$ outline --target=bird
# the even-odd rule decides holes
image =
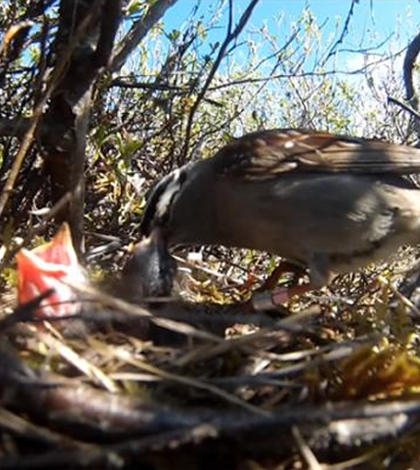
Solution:
[[[308,270],[309,283],[288,288],[278,288],[264,296],[256,296],[252,303],[257,311],[287,303],[291,297],[328,285],[337,274],[354,272],[374,262],[388,258],[402,245],[414,245],[420,241],[420,189],[407,175],[420,172],[420,150],[411,146],[395,144],[380,140],[359,138],[305,129],[272,129],[249,133],[228,143],[211,157],[188,163],[164,176],[150,192],[140,224],[141,237],[161,239],[162,246],[191,245],[217,245],[258,250],[270,253]]]
[[[38,246],[32,250],[24,248],[20,249],[16,256],[18,284],[18,304],[22,306],[35,304],[34,317],[40,320],[56,319],[60,317],[71,317],[83,312],[84,304],[73,287],[88,287],[92,286],[87,270],[80,263],[74,247],[69,224],[65,222],[51,240]],[[119,277],[108,279],[98,286],[102,290],[130,302],[137,304],[145,303],[150,299],[169,296],[172,290],[176,267],[175,261],[169,253],[167,245],[163,243],[158,230],[154,230],[150,237],[145,238],[135,246]]]
[[[150,236],[146,237],[134,246],[131,255],[124,266],[120,277],[113,290],[115,294],[130,302],[137,304],[163,297],[168,297],[172,294],[174,280],[176,275],[176,260],[170,255],[168,247],[160,233],[159,229],[157,228],[151,232]]]
[[[79,313],[81,305],[73,288],[74,285],[82,285],[87,284],[87,275],[79,261],[73,245],[69,224],[64,223],[51,241],[43,244],[31,250],[24,248],[20,249],[16,256],[18,280],[18,304],[23,305],[32,302],[39,296],[44,296],[35,312],[35,316],[40,319],[71,316]]]

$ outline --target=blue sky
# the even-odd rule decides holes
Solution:
[[[378,42],[393,34],[392,40],[396,48],[404,47],[417,32],[420,21],[420,2],[416,0],[361,0],[355,7],[349,33],[346,37],[344,47],[358,46],[364,33],[376,32]],[[323,39],[335,32],[337,19],[341,17],[341,27],[342,27],[351,5],[351,0],[261,0],[254,11],[248,26],[248,32],[265,24],[270,32],[282,33],[286,36],[292,23],[297,20],[304,8],[308,6],[317,19],[318,24],[324,24],[323,33]],[[203,0],[199,2],[195,0],[179,0],[166,14],[164,18],[165,29],[168,31],[181,28],[188,18],[191,11],[197,3],[199,3],[199,13],[204,14],[204,21],[207,17],[206,10],[219,3],[211,0]],[[234,0],[235,12],[235,17],[239,18],[241,12],[245,9],[249,2],[245,0]],[[211,32],[208,39],[212,42],[223,39],[225,31],[222,27]],[[278,31],[279,27],[278,19],[283,16],[281,27],[284,31]],[[394,34],[397,28],[400,33],[398,36]],[[226,14],[222,23],[226,24]],[[400,27],[396,28],[397,23]]]
[[[321,24],[327,19],[333,24],[336,16],[346,17],[351,4],[351,0],[260,0],[252,15],[251,22],[255,25],[260,25],[264,22],[272,23],[274,18],[284,14],[291,21],[296,20],[304,8],[308,5]],[[389,33],[393,31],[395,22],[399,15],[405,16],[406,12],[411,10],[416,18],[420,21],[420,2],[416,0],[361,0],[356,4],[353,25],[357,24],[362,27],[366,21],[382,33]],[[200,11],[205,12],[208,7],[217,3],[211,0],[179,0],[165,15],[164,21],[168,28],[179,28],[187,18],[195,4],[200,3]],[[235,8],[238,13],[246,8],[248,1],[244,0],[234,0]]]
[[[391,127],[385,125],[385,120],[389,118],[387,100],[389,96],[404,99],[405,95],[402,73],[405,48],[420,30],[420,0],[361,0],[355,5],[348,32],[336,55],[327,54],[340,35],[351,6],[351,0],[260,0],[239,40],[252,46],[238,47],[230,58],[225,58],[218,70],[224,81],[230,70],[230,63],[234,64],[232,76],[247,68],[250,50],[257,50],[258,59],[273,56],[273,51],[280,50],[305,9],[309,9],[319,29],[311,26],[312,34],[301,28],[298,38],[290,46],[292,60],[281,62],[278,70],[285,71],[293,76],[295,64],[299,66],[299,72],[328,72],[334,92],[323,103],[322,87],[308,89],[308,99],[316,99],[314,106],[322,108],[322,104],[334,100],[334,109],[346,115],[350,121],[343,121],[346,132],[358,135],[377,136],[378,123],[383,122],[380,136],[388,138]],[[270,117],[269,126],[281,126],[300,115],[299,106],[290,106],[279,111],[278,103],[281,98],[289,98],[294,90],[302,84],[296,76],[289,82],[285,77],[272,80],[270,61],[262,61],[266,68],[257,70],[261,75],[271,79],[265,90],[268,100],[251,104],[261,115]],[[195,5],[200,4],[195,19],[200,18],[205,26],[213,16],[214,8],[221,2],[210,0],[179,0],[163,17],[165,31],[185,29]],[[207,53],[211,43],[220,42],[225,38],[227,21],[227,1],[225,11],[202,45],[198,44],[201,54]],[[235,24],[249,4],[249,0],[234,0]],[[324,127],[330,124],[330,112],[325,107],[325,119],[317,115],[322,122],[316,124]],[[262,42],[264,35],[259,33],[263,27],[275,38],[271,44],[266,40]],[[321,61],[324,56],[329,58],[327,62]]]

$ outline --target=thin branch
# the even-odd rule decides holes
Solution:
[[[106,66],[111,56],[115,38],[120,21],[121,5],[121,0],[107,0],[103,7],[100,31],[100,35],[95,53],[95,64],[98,68]]]
[[[157,0],[148,10],[146,15],[138,21],[134,23],[122,42],[120,47],[111,60],[109,67],[110,72],[115,72],[121,69],[128,57],[136,48],[150,30],[163,16],[167,10],[177,2],[177,0]]]
[[[417,57],[420,52],[420,32],[411,42],[408,47],[404,61],[403,69],[404,77],[404,82],[406,90],[406,99],[411,102],[414,99],[419,100],[416,96],[413,80],[413,71],[415,63]]]
[[[85,32],[89,26],[92,20],[90,14],[81,24],[73,40],[66,49],[61,56],[58,64],[51,74],[49,82],[43,95],[35,107],[32,115],[29,121],[22,143],[14,161],[11,171],[4,188],[0,196],[0,220],[4,211],[13,188],[18,176],[20,169],[33,141],[39,122],[44,112],[45,107],[60,81],[66,69],[72,55],[78,44],[78,40]]]
[[[328,61],[330,57],[334,55],[337,51],[337,47],[341,44],[342,44],[345,37],[348,33],[350,22],[352,17],[354,13],[354,8],[357,3],[361,0],[352,0],[351,6],[346,18],[343,29],[340,36],[335,43],[334,43],[326,57],[322,62],[324,64]]]
[[[233,13],[232,12],[233,6],[231,1],[230,3],[229,18],[229,22],[226,36],[221,46],[217,57],[211,69],[204,85],[198,95],[192,107],[188,118],[184,146],[183,150],[181,154],[181,159],[185,160],[187,156],[189,148],[189,143],[191,135],[194,117],[199,105],[208,89],[221,63],[225,56],[231,42],[235,40],[240,34],[244,28],[259,0],[252,0],[241,17],[234,31],[232,32]]]
[[[188,92],[188,88],[185,87],[169,85],[164,83],[139,82],[127,82],[120,78],[117,78],[110,83],[111,88],[112,87],[128,88],[135,89],[145,89],[155,91],[159,90],[162,91],[169,91],[176,92],[184,94]]]
[[[394,104],[399,106],[403,109],[408,112],[414,117],[419,120],[420,120],[420,113],[415,110],[411,107],[405,103],[395,98],[389,96],[387,99],[388,103]]]
[[[419,98],[416,92],[413,81],[413,72],[416,60],[420,52],[420,33],[418,33],[411,42],[408,47],[406,53],[403,66],[403,71],[404,81],[406,92],[406,98],[410,105],[415,111],[419,111]],[[420,134],[420,123],[417,118],[411,123],[410,127],[416,134],[418,137]]]
[[[42,233],[47,229],[49,225],[49,221],[57,215],[72,199],[73,195],[71,193],[67,193],[42,217],[41,221],[37,226],[27,230],[26,234],[23,240],[22,240],[13,247],[7,247],[6,251],[3,256],[0,260],[0,274],[6,266],[8,266],[11,261],[16,254],[22,247],[26,247],[29,243],[36,235],[40,235]]]
[[[356,75],[364,73],[378,65],[387,61],[392,58],[388,56],[373,62],[372,62],[354,70],[328,70],[320,72],[316,72],[312,71],[308,72],[303,72],[281,73],[274,75],[270,75],[266,77],[248,78],[235,80],[210,87],[209,87],[208,91],[213,91],[234,86],[252,83],[267,82],[279,79],[283,79],[311,77],[322,77],[336,75]],[[392,56],[395,57],[404,51],[400,51]]]

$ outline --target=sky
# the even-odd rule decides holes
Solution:
[[[362,38],[374,31],[378,43],[390,36],[395,49],[405,47],[413,36],[417,33],[420,22],[420,0],[361,0],[355,6],[349,33],[346,37],[344,45],[350,48],[359,46]],[[290,25],[298,19],[304,8],[308,6],[317,19],[318,24],[323,24],[322,36],[326,39],[336,31],[337,20],[341,18],[342,27],[351,6],[351,0],[260,0],[254,11],[247,27],[248,31],[266,25],[269,31],[279,33],[279,26],[284,29],[284,35],[288,34]],[[166,30],[179,29],[185,24],[191,11],[199,3],[199,13],[203,14],[204,21],[208,15],[207,10],[219,2],[210,0],[179,0],[172,8],[167,11],[163,20]],[[223,40],[226,29],[220,27],[210,32],[208,40],[211,42]],[[235,18],[237,19],[249,3],[247,0],[234,0]],[[225,15],[221,23],[226,25],[227,15]],[[277,20],[281,17],[283,18],[281,23]],[[398,30],[399,34],[394,33]]]
[[[351,0],[260,0],[253,13],[251,21],[255,26],[266,22],[270,25],[275,18],[283,14],[291,21],[296,20],[304,8],[308,5],[321,24],[328,18],[333,25],[336,16],[346,17],[351,5]],[[406,11],[411,10],[416,18],[420,21],[420,2],[416,0],[360,0],[355,9],[354,23],[362,27],[367,22],[380,31],[386,33],[392,32],[396,21],[399,15],[405,16]],[[199,2],[200,10],[204,12],[209,5],[218,3],[211,0],[179,0],[165,15],[164,22],[168,27],[179,28],[187,18],[193,7]],[[248,5],[248,0],[234,0],[235,9],[238,13]]]
[[[293,42],[287,50],[291,52],[292,60],[281,62],[278,70],[293,74],[295,63],[299,68],[299,72],[326,72],[331,78],[329,82],[343,90],[353,90],[351,132],[360,135],[376,132],[365,116],[387,116],[387,100],[389,96],[404,99],[403,64],[406,48],[410,42],[420,31],[420,0],[360,0],[354,6],[348,30],[343,41],[337,48],[337,54],[329,55],[332,46],[341,35],[352,4],[352,0],[260,0],[238,41],[251,45],[248,49],[245,45],[234,49],[232,55],[222,61],[218,70],[222,76],[234,64],[232,77],[239,70],[246,70],[253,42],[257,45],[257,58],[275,57],[272,52],[283,47],[293,30],[293,26],[299,24],[300,30],[297,41]],[[200,18],[203,25],[207,25],[213,16],[215,6],[221,4],[217,0],[179,0],[176,4],[167,11],[162,21],[167,34],[176,29],[184,32],[192,11],[198,5],[195,19]],[[203,44],[199,45],[201,54],[208,53],[211,44],[225,40],[228,20],[228,1],[226,7],[215,27],[210,30]],[[287,97],[289,81],[271,80],[265,90]],[[310,11],[318,28],[310,27],[316,34],[309,35],[298,21],[305,10]],[[258,110],[265,115],[283,118],[275,102],[265,102]],[[233,0],[235,25],[251,0]],[[258,69],[262,76],[271,77],[271,61],[263,61],[265,69]],[[261,30],[268,31],[268,36],[275,36],[274,42],[262,41]],[[320,60],[328,56],[327,63]],[[314,96],[319,92],[314,89]],[[298,79],[293,82],[299,85]]]

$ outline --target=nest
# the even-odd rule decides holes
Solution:
[[[235,469],[256,468],[370,468],[374,465],[395,469],[411,467],[419,460],[420,386],[419,345],[417,327],[419,313],[415,304],[417,267],[409,277],[401,265],[414,256],[406,251],[390,266],[384,265],[357,275],[341,277],[328,289],[302,297],[277,312],[250,313],[245,293],[259,274],[248,280],[245,269],[206,255],[206,262],[185,262],[177,297],[165,299],[151,299],[137,306],[87,286],[78,290],[78,300],[84,307],[79,315],[46,323],[34,317],[37,301],[17,308],[12,314],[4,314],[0,326],[2,336],[0,369],[2,405],[0,412],[2,469],[60,468]],[[252,264],[267,269],[266,258],[252,259]]]

